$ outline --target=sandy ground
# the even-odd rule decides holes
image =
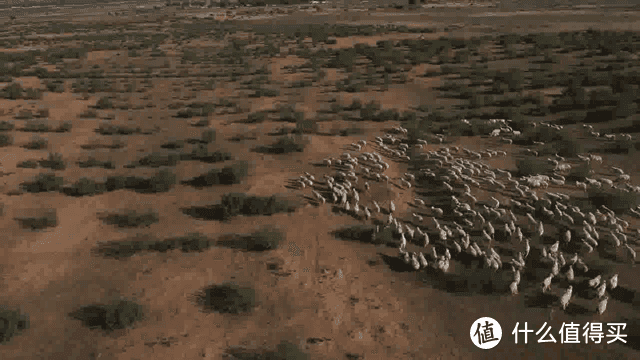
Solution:
[[[44,158],[48,152],[60,152],[70,165],[90,155],[113,160],[122,165],[154,150],[171,138],[198,137],[201,131],[166,115],[167,106],[184,95],[179,82],[168,79],[153,79],[153,85],[145,94],[151,110],[113,110],[114,122],[159,126],[162,130],[152,135],[128,135],[125,149],[84,151],[80,145],[104,139],[93,132],[102,120],[78,118],[80,114],[96,103],[97,95],[84,100],[68,91],[60,94],[46,93],[42,100],[0,100],[1,120],[10,120],[19,109],[45,107],[50,109],[48,122],[73,121],[72,133],[47,134],[49,149],[33,151],[19,147],[31,139],[32,134],[15,131],[15,146],[0,148],[0,171],[16,173],[0,177],[4,207],[0,237],[0,303],[30,314],[31,328],[0,347],[1,359],[94,359],[100,354],[100,359],[221,359],[227,347],[241,345],[251,349],[272,348],[283,339],[299,344],[315,359],[344,359],[346,353],[361,354],[363,359],[479,359],[559,357],[569,359],[634,359],[639,352],[622,344],[536,344],[515,344],[510,334],[517,321],[537,329],[547,321],[556,336],[562,322],[631,321],[638,319],[638,303],[610,301],[608,311],[599,318],[591,313],[573,316],[558,309],[531,307],[525,293],[516,296],[452,291],[450,285],[422,273],[392,271],[381,259],[396,253],[394,248],[337,240],[329,232],[362,222],[330,211],[329,206],[305,206],[294,213],[260,217],[238,217],[226,222],[197,220],[182,213],[181,208],[212,204],[224,193],[236,191],[262,195],[284,192],[300,197],[302,192],[285,188],[287,180],[308,171],[320,179],[327,169],[312,165],[325,157],[339,156],[350,143],[363,139],[369,141],[398,123],[359,123],[365,134],[347,137],[307,136],[309,143],[303,154],[264,155],[249,151],[254,146],[272,142],[271,132],[282,123],[230,124],[241,115],[227,114],[212,116],[211,128],[217,128],[220,146],[252,164],[252,173],[243,184],[197,189],[179,184],[166,194],[148,195],[123,190],[90,197],[75,198],[56,193],[8,195],[23,181],[41,172],[37,169],[15,168],[22,160]],[[223,234],[251,232],[263,225],[275,225],[286,234],[286,242],[277,250],[254,254],[215,246],[201,253],[143,253],[121,261],[95,255],[94,250],[99,242],[131,239],[138,235],[165,238],[196,232],[215,238]],[[88,329],[67,314],[81,306],[121,297],[133,298],[147,308],[147,317],[134,328],[108,334],[96,329]],[[390,85],[389,90],[333,94],[343,106],[358,98],[364,103],[375,100],[384,107],[404,111],[419,105],[438,101],[434,90],[440,79],[419,78],[426,68],[415,68],[407,85]],[[555,31],[594,26],[611,29],[610,12],[595,21],[592,10],[583,10],[584,21],[570,21],[578,13],[549,15],[553,30],[541,24],[539,12],[494,16],[483,9],[470,23],[517,31]],[[257,308],[248,315],[205,314],[193,301],[193,294],[208,285],[231,280],[257,288]],[[296,102],[296,109],[312,117],[325,101],[321,89],[310,88],[277,97],[250,99],[247,112],[270,110],[280,103]],[[119,229],[101,222],[100,215],[124,209],[151,209],[159,211],[160,221],[145,229]],[[476,348],[469,339],[470,324],[481,316],[489,316],[501,323],[504,336],[498,348],[488,351]],[[413,192],[382,183],[372,185],[371,191],[363,196],[363,202],[393,200],[400,205],[399,214],[412,211],[405,203],[413,198]],[[22,229],[14,217],[39,215],[48,209],[57,209],[59,224],[53,229],[35,232]],[[59,173],[69,183],[83,176],[98,177],[118,173],[153,174],[153,169],[127,170],[81,169],[74,165]],[[274,83],[301,80],[301,74],[288,74],[284,67],[307,62],[293,55],[268,62]],[[197,92],[198,102],[239,96],[236,87],[222,83],[214,90]],[[415,38],[415,34],[343,38],[333,47],[350,47],[357,43],[373,44],[382,39]],[[620,286],[640,292],[636,265],[619,265]],[[198,175],[221,164],[181,163],[174,169],[179,179]],[[483,139],[461,139],[453,144],[476,150],[493,146],[514,153],[519,149]],[[113,62],[117,51],[92,51],[83,62],[89,65]],[[632,158],[605,156],[605,164],[618,164],[636,179],[639,174]],[[449,12],[429,15],[423,26],[442,25],[461,17]],[[408,170],[406,164],[390,161],[389,175],[395,179]],[[422,15],[401,14],[388,19],[417,25]],[[514,169],[515,158],[490,160],[495,168]],[[225,140],[239,133],[256,134],[255,139],[235,143]],[[24,87],[43,88],[38,78],[20,78]],[[328,68],[326,80],[333,83],[347,74]],[[636,20],[628,19],[617,28],[637,28]],[[282,264],[280,272],[266,270],[273,261]],[[469,36],[475,32],[460,29],[448,33]],[[625,333],[637,340],[637,325]],[[506,199],[501,195],[481,190],[482,198],[491,195]],[[191,41],[190,46],[213,45],[209,42]],[[307,343],[308,338],[325,338],[318,344]],[[424,150],[436,150],[441,146],[432,144]],[[446,33],[424,34],[436,38]],[[119,95],[133,98],[136,93]],[[15,120],[19,128],[25,121]]]

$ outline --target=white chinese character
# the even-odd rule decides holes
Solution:
[[[559,332],[561,336],[561,344],[570,343],[580,343],[579,338],[579,325],[576,323],[571,322],[571,323],[565,326],[564,321]]]
[[[557,342],[555,338],[550,334],[549,334],[551,330],[551,326],[549,326],[546,332],[538,339],[538,343],[551,342],[557,343],[555,342]],[[536,332],[536,335],[540,334],[544,329],[547,325],[547,322],[545,322],[541,328]],[[541,340],[548,335],[551,337],[551,340]]]
[[[589,343],[589,339],[596,344],[600,344],[604,336],[603,330],[602,323],[587,323],[583,328],[584,332],[583,335],[585,338],[585,343]]]
[[[622,341],[623,343],[627,343],[626,339],[625,341],[622,337],[627,337],[627,335],[625,334],[621,334],[621,330],[625,329],[627,324],[625,323],[608,323],[607,325],[611,328],[607,331],[610,333],[605,336],[613,338],[612,340],[607,342],[607,344],[609,344],[618,340]]]
[[[515,343],[518,344],[518,338],[517,333],[519,332],[524,333],[525,343],[526,345],[528,342],[528,333],[531,332],[531,333],[535,331],[534,330],[530,330],[529,331],[527,322],[524,323],[524,329],[522,330],[518,330],[518,328],[519,322],[517,322],[512,333],[515,337]]]

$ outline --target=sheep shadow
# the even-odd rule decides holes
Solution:
[[[331,235],[337,239],[379,245],[385,244],[389,246],[394,244],[391,237],[382,233],[375,234],[375,227],[370,225],[354,225],[356,226],[347,227],[331,232]]]
[[[629,318],[623,317],[623,322],[627,324],[626,328],[622,332],[623,334],[627,334],[626,343],[623,345],[630,347],[636,351],[640,351],[640,318]]]
[[[637,291],[619,286],[614,289],[607,289],[612,298],[618,301],[626,303],[631,304],[638,298]]]
[[[382,253],[378,253],[382,260],[392,271],[397,272],[415,272],[415,271],[410,264],[405,264],[403,260],[396,256],[390,256]]]
[[[572,303],[568,303],[566,310],[565,308],[565,313],[572,316],[583,315],[588,314],[589,310],[584,306],[578,304]]]
[[[559,300],[559,296],[549,293],[543,293],[541,290],[537,289],[529,293],[525,294],[524,298],[526,307],[535,308],[549,308]]]
[[[460,274],[453,272],[444,272],[432,268],[428,268],[421,272],[419,276],[423,283],[430,285],[432,288],[446,292],[453,295],[464,296],[470,296],[479,294],[486,295],[502,296],[505,290],[502,281],[498,278],[490,274],[490,271],[476,271],[469,273]]]

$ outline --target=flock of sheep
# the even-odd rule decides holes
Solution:
[[[307,172],[295,181],[301,189],[310,188],[317,204],[331,203],[342,211],[362,220],[375,223],[374,237],[386,232],[399,239],[397,256],[416,271],[430,267],[436,271],[447,272],[453,259],[473,259],[482,267],[511,274],[510,292],[516,296],[521,283],[521,272],[549,273],[540,284],[540,292],[547,294],[554,282],[568,284],[559,299],[561,308],[566,309],[573,297],[573,287],[577,285],[595,292],[595,311],[600,314],[605,311],[608,299],[607,292],[617,288],[618,275],[593,274],[583,257],[601,248],[619,253],[629,261],[635,262],[639,231],[632,232],[628,223],[603,205],[592,213],[571,204],[568,194],[550,191],[548,186],[565,186],[565,176],[571,168],[564,158],[556,156],[547,160],[555,167],[552,176],[542,174],[514,179],[509,171],[493,168],[481,160],[498,156],[507,157],[507,152],[495,150],[474,151],[458,146],[432,146],[435,150],[427,150],[428,142],[420,139],[410,146],[405,128],[398,127],[369,143],[364,140],[351,144],[350,149],[339,157],[324,159],[323,164],[334,172],[317,179]],[[371,186],[375,183],[388,188],[395,182],[404,191],[415,191],[414,200],[399,206],[391,200],[383,205],[371,198]],[[576,183],[576,188],[585,191],[590,187],[607,187],[640,193],[640,188],[629,185],[630,177],[619,168],[612,168],[617,177],[615,181],[603,178]],[[413,159],[420,167],[397,178],[384,174],[391,166],[389,162],[407,162]],[[498,194],[509,201],[502,202],[490,194],[487,201],[477,200],[474,189]],[[496,137],[501,132],[517,136],[517,132],[512,131],[505,120],[495,119],[502,126],[502,131],[491,133]],[[603,161],[599,156],[591,155],[579,161]],[[426,188],[437,195],[431,196],[416,196]],[[437,134],[433,139],[441,145],[445,137]],[[639,209],[629,209],[632,215],[640,217]],[[365,194],[371,199],[364,204],[360,197]],[[416,251],[408,251],[409,243],[417,247]],[[532,247],[536,248],[536,257],[530,256]],[[495,249],[506,248],[502,255]],[[536,190],[545,190],[539,195]]]

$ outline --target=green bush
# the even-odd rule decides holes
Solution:
[[[40,160],[39,163],[41,167],[45,168],[49,168],[55,170],[64,170],[66,167],[66,165],[63,159],[62,160],[62,155],[57,153],[49,153],[48,158],[45,160]]]
[[[55,209],[48,211],[44,216],[28,217],[16,217],[15,220],[19,221],[24,228],[29,228],[33,230],[37,230],[42,229],[49,227],[57,227],[58,223],[57,213]]]
[[[108,332],[119,329],[131,328],[137,322],[144,319],[144,314],[142,306],[134,302],[125,300],[118,300],[106,305],[92,305],[84,306],[77,310],[69,314],[70,317],[82,321],[84,325],[90,328],[100,328]]]
[[[207,311],[223,313],[237,314],[249,312],[255,307],[255,290],[247,287],[241,287],[237,285],[229,283],[224,283],[220,285],[215,285],[205,288],[197,297],[198,303]]]
[[[9,135],[5,134],[0,134],[0,147],[4,147],[13,144],[13,137]]]
[[[37,168],[38,166],[38,162],[34,160],[28,160],[20,162],[16,165],[19,168]]]
[[[10,341],[12,337],[18,335],[20,332],[29,328],[30,324],[29,316],[25,314],[21,314],[20,311],[15,310],[11,310],[4,306],[0,306],[0,344],[6,344]]]
[[[14,129],[15,127],[15,125],[11,122],[4,121],[0,121],[0,131],[9,131]]]
[[[34,150],[38,150],[47,148],[48,144],[48,140],[44,138],[37,137],[33,137],[30,142],[24,145],[24,148]]]
[[[113,108],[113,103],[112,103],[110,98],[108,97],[101,97],[96,103],[95,108],[100,109],[109,109]]]
[[[33,193],[45,192],[58,191],[62,187],[63,183],[63,178],[56,176],[53,174],[47,174],[41,173],[36,176],[33,181],[29,182],[24,182],[20,185],[26,192]]]
[[[149,210],[144,212],[139,213],[133,210],[131,211],[127,211],[123,213],[109,215],[103,219],[108,224],[112,225],[116,225],[119,227],[147,227],[155,223],[159,223],[159,216],[157,212],[153,210]]]

